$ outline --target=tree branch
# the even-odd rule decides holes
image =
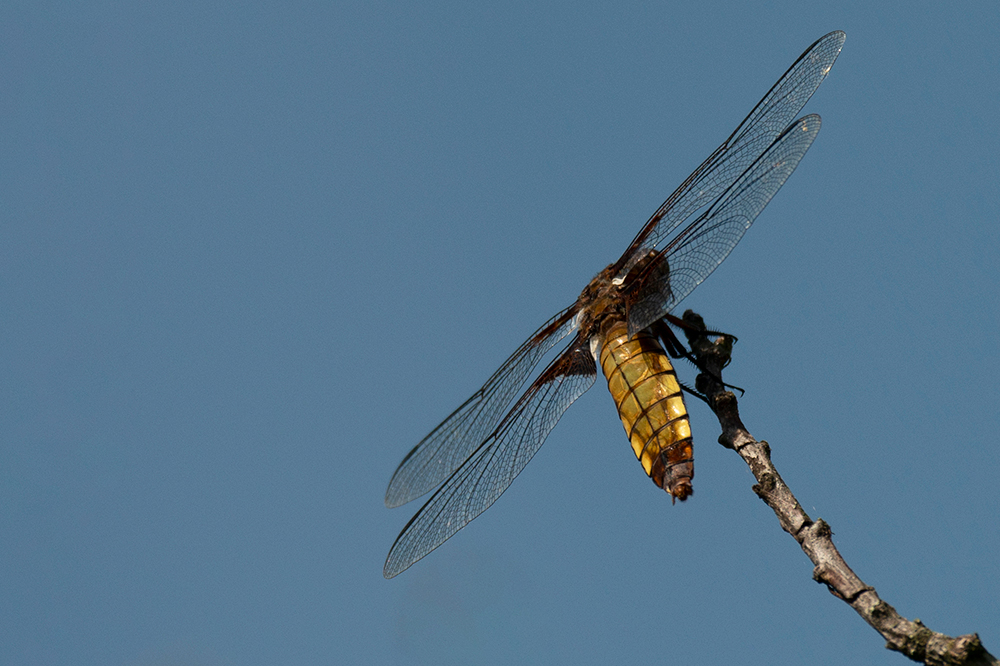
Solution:
[[[771,461],[769,445],[752,437],[740,419],[736,397],[722,381],[722,369],[729,363],[733,339],[723,335],[713,342],[709,340],[702,318],[688,309],[682,318],[691,328],[685,331],[702,373],[697,378],[696,387],[706,398],[723,428],[718,443],[737,452],[747,464],[757,481],[752,490],[775,512],[782,528],[791,535],[814,564],[813,579],[826,585],[832,594],[846,603],[887,640],[886,648],[900,652],[914,661],[932,666],[999,665],[997,659],[988,653],[975,633],[955,638],[930,630],[918,620],[912,621],[900,616],[892,606],[880,599],[874,588],[864,583],[850,568],[833,544],[831,527],[821,519],[811,520],[783,480]]]

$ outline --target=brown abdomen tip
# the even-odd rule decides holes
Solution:
[[[693,494],[693,488],[689,479],[684,478],[676,481],[668,491],[671,495],[673,499],[684,501],[691,495]]]

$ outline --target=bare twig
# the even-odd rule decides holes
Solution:
[[[702,318],[689,310],[682,318],[696,330],[686,331],[689,342],[703,372],[697,378],[696,388],[706,396],[721,425],[720,444],[737,452],[748,465],[757,482],[752,489],[775,513],[782,528],[791,535],[814,564],[813,579],[826,585],[831,593],[849,605],[870,625],[886,639],[886,648],[902,653],[914,661],[932,666],[996,665],[1000,662],[986,651],[976,633],[955,638],[930,630],[918,620],[912,621],[900,616],[892,606],[880,599],[874,588],[864,583],[850,568],[833,544],[831,527],[821,519],[811,520],[774,467],[767,442],[754,440],[741,421],[735,395],[727,390],[721,379],[722,369],[729,363],[733,339],[723,336],[712,342],[707,336]]]

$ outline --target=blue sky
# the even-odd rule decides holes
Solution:
[[[522,340],[619,255],[651,212],[729,133],[804,48],[831,29],[849,34],[841,58],[805,111],[823,115],[823,130],[802,164],[723,266],[683,304],[740,338],[726,379],[747,389],[740,406],[750,432],[770,442],[777,466],[810,515],[826,519],[852,568],[902,614],[951,635],[976,631],[995,655],[1000,649],[1000,453],[997,446],[1000,207],[1000,25],[996,3],[768,3],[706,2],[615,5],[600,3],[243,3],[7,2],[0,11],[0,570],[0,663],[79,665],[648,663],[903,664],[851,610],[811,580],[811,563],[750,489],[753,479],[739,457],[717,445],[718,424],[703,405],[691,403],[697,473],[694,498],[676,506],[642,474],[601,381],[569,410],[540,452],[497,504],[426,559],[390,582],[380,575],[387,548],[420,503],[389,511],[381,503],[390,474],[411,446],[476,389]]]

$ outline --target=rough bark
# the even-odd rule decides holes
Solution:
[[[852,608],[887,641],[886,648],[900,652],[914,661],[932,666],[998,665],[997,659],[988,653],[975,633],[952,637],[930,630],[918,620],[912,621],[900,616],[892,606],[880,599],[874,588],[864,583],[850,568],[833,544],[831,527],[823,520],[810,518],[785,483],[771,461],[769,445],[752,437],[739,417],[737,399],[722,381],[722,369],[729,363],[733,339],[723,335],[712,342],[708,337],[701,317],[688,310],[682,318],[691,328],[685,332],[702,373],[697,378],[696,388],[706,397],[722,428],[719,443],[739,454],[747,464],[757,481],[752,490],[775,512],[782,528],[794,538],[814,565],[813,579],[826,585],[830,592]]]

